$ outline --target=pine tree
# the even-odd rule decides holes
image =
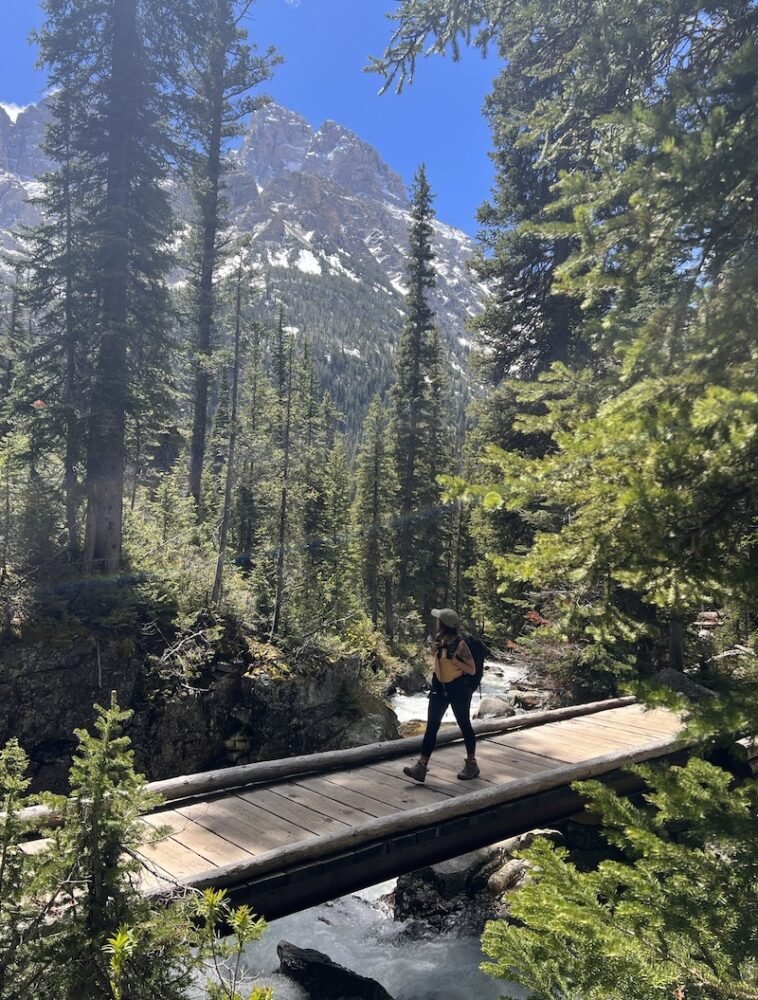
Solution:
[[[652,997],[683,997],[701,1000],[754,1000],[758,993],[751,912],[756,902],[754,813],[758,804],[755,781],[739,786],[730,774],[696,758],[679,767],[635,767],[650,788],[642,809],[619,797],[600,782],[581,783],[594,814],[602,817],[606,837],[623,858],[601,862],[595,871],[579,872],[564,849],[540,840],[523,854],[531,866],[528,883],[509,897],[510,922],[489,922],[483,935],[483,949],[493,960],[484,967],[490,974],[526,985],[535,1000],[552,1000],[557,994],[569,1000],[648,1000]]]
[[[238,418],[239,388],[242,364],[242,284],[244,271],[241,259],[238,264],[236,279],[234,315],[234,351],[233,356],[228,439],[226,454],[226,468],[218,548],[218,556],[211,600],[213,604],[218,605],[221,599],[228,536],[230,531],[233,503],[233,491],[236,469],[235,463],[238,432]]]
[[[88,399],[86,473],[87,510],[83,559],[85,572],[114,573],[120,569],[126,449],[126,418],[141,374],[140,351],[144,338],[162,344],[167,331],[168,294],[163,279],[169,263],[165,240],[172,227],[165,181],[172,147],[166,124],[171,113],[167,82],[175,70],[176,20],[172,6],[160,0],[111,0],[103,4],[85,0],[66,5],[50,0],[43,6],[48,16],[39,38],[43,61],[60,80],[66,94],[53,107],[79,177],[87,176],[87,203],[81,208],[85,247],[85,287],[91,287],[97,307]],[[66,161],[59,161],[59,175],[65,175]],[[79,67],[75,76],[68,72],[71,66]]]
[[[412,190],[407,309],[407,318],[396,355],[396,380],[392,390],[392,429],[395,442],[395,466],[399,486],[397,551],[402,554],[398,567],[398,598],[404,606],[414,606],[427,617],[440,588],[439,571],[441,549],[439,507],[442,493],[434,478],[442,469],[442,456],[445,450],[441,413],[441,381],[438,337],[428,296],[435,283],[434,256],[432,245],[433,227],[432,195],[423,165],[417,171]]]
[[[288,509],[290,494],[292,426],[293,415],[294,363],[295,346],[293,337],[285,335],[283,309],[280,313],[273,363],[275,387],[278,395],[278,420],[277,437],[281,457],[275,554],[275,592],[271,636],[278,635],[284,624],[286,550],[291,513]]]
[[[617,3],[598,12],[597,5],[541,2],[503,5],[406,0],[384,69],[404,75],[430,41],[436,52],[472,36],[474,15],[481,25],[480,43],[498,37],[503,55],[517,64],[523,50],[530,49],[534,77],[560,84],[522,118],[524,142],[545,134],[540,164],[557,167],[567,150],[584,148],[584,160],[560,175],[535,236],[570,238],[572,251],[553,277],[552,290],[579,302],[586,317],[581,333],[594,353],[592,365],[555,363],[538,381],[515,389],[519,432],[546,436],[550,445],[542,454],[492,447],[489,452],[497,482],[472,489],[488,509],[509,511],[532,529],[528,545],[494,559],[501,581],[550,594],[552,621],[542,629],[558,647],[574,644],[577,671],[654,669],[668,645],[673,661],[705,680],[717,696],[689,709],[691,732],[731,741],[754,727],[757,687],[747,654],[738,668],[679,645],[684,626],[704,606],[744,608],[755,589],[756,490],[758,486],[758,395],[755,390],[756,223],[747,203],[756,184],[755,146],[758,55],[754,39],[755,8],[749,0],[726,0],[705,11],[696,4]],[[639,769],[651,790],[644,810],[620,800],[596,783],[586,789],[612,843],[626,853],[625,862],[605,861],[594,872],[578,873],[563,853],[541,844],[528,855],[534,866],[530,882],[508,903],[519,923],[490,925],[484,940],[495,975],[517,976],[538,997],[597,998],[671,996],[717,1000],[758,997],[754,936],[743,920],[755,898],[755,782],[736,787],[725,772],[694,759],[685,768]],[[607,93],[623,95],[612,115],[607,113]],[[749,642],[755,617],[749,613],[743,640]]]
[[[216,307],[215,284],[227,222],[225,213],[224,176],[229,167],[226,155],[229,141],[240,134],[242,122],[260,106],[262,99],[253,97],[249,92],[270,77],[277,59],[271,49],[261,57],[247,41],[247,33],[239,23],[252,5],[238,0],[192,0],[190,15],[186,121],[193,149],[190,185],[195,205],[195,300],[197,328],[189,482],[191,494],[199,504],[206,443],[209,383]]]

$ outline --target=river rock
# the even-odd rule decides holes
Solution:
[[[536,839],[541,838],[550,840],[554,843],[561,843],[564,838],[563,833],[559,830],[551,828],[538,828],[515,836],[500,842],[500,846],[504,855],[509,855],[525,849],[531,845]]]
[[[441,863],[416,870],[399,878],[393,895],[389,898],[395,920],[404,922],[403,935],[422,939],[432,931],[465,935],[480,935],[487,920],[502,917],[507,913],[501,902],[501,895],[519,884],[525,869],[525,863],[511,858],[511,852],[527,847],[536,837],[546,837],[556,842],[562,839],[561,833],[554,829],[537,829]]]
[[[418,666],[412,666],[408,670],[397,675],[394,683],[395,689],[405,695],[411,695],[423,693],[429,689],[429,671]]]
[[[509,717],[515,715],[515,709],[509,698],[503,696],[493,695],[485,695],[481,699],[475,715],[477,719]]]
[[[498,913],[497,902],[488,891],[487,884],[492,872],[501,865],[504,859],[501,845],[497,844],[435,865],[423,868],[402,876],[398,880],[392,901],[395,920],[404,922],[403,933],[408,936],[422,938],[431,931],[464,935],[480,935],[486,921],[495,917]]]
[[[528,711],[538,710],[544,708],[548,699],[545,692],[538,690],[525,691],[523,690],[512,691],[511,699],[515,707]]]
[[[299,984],[307,993],[310,1000],[392,1000],[390,994],[376,981],[349,970],[334,962],[326,955],[313,949],[304,949],[282,940],[277,947],[281,973]]]

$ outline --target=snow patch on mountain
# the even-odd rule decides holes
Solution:
[[[21,105],[10,102],[0,102],[0,107],[10,119],[11,123],[15,125],[19,116],[26,111],[29,105]]]

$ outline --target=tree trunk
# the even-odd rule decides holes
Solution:
[[[102,305],[100,339],[91,404],[87,465],[87,513],[83,565],[84,573],[114,574],[119,572],[121,559],[123,498],[125,465],[125,417],[127,398],[128,295],[130,243],[129,202],[138,114],[135,75],[139,72],[138,59],[139,41],[135,0],[115,0],[107,120],[107,170],[105,209],[102,221],[101,272]]]
[[[684,632],[682,619],[676,615],[672,615],[669,632],[669,656],[670,666],[681,673],[684,669]]]
[[[221,600],[223,585],[223,573],[228,533],[231,514],[237,432],[238,393],[240,370],[241,311],[242,297],[242,267],[241,262],[238,268],[235,307],[234,361],[231,394],[231,409],[224,498],[217,564],[211,600],[214,605],[218,606]]]
[[[190,470],[189,481],[190,493],[200,508],[202,477],[206,446],[209,379],[208,363],[211,352],[212,333],[214,313],[214,276],[218,254],[217,241],[219,226],[219,197],[221,178],[221,154],[224,102],[225,51],[217,41],[211,54],[210,67],[211,91],[211,113],[205,182],[198,198],[201,216],[201,250],[200,273],[197,297],[198,322],[197,333],[192,438],[190,449]]]
[[[288,363],[285,416],[283,442],[282,490],[281,490],[277,547],[276,593],[273,619],[271,633],[272,638],[278,634],[281,624],[284,587],[285,553],[289,472],[291,415],[292,401],[293,346],[290,340]]]

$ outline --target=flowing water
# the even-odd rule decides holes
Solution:
[[[526,676],[526,668],[516,662],[508,663],[487,662],[480,688],[481,696],[507,694],[512,685],[524,680]],[[391,700],[391,705],[401,724],[417,720],[425,721],[427,710],[427,695],[422,693],[414,695],[396,695]],[[477,711],[479,703],[479,695],[475,694],[472,700],[472,715]],[[449,709],[445,721],[452,721],[452,714]]]
[[[265,936],[246,951],[245,959],[250,972],[259,974],[258,984],[273,986],[276,1000],[307,1000],[307,994],[298,985],[276,973],[279,965],[275,947],[283,939],[300,947],[317,949],[345,967],[377,981],[397,1000],[497,1000],[503,995],[505,984],[482,973],[478,964],[484,959],[477,938],[460,938],[439,934],[427,939],[412,939],[402,936],[402,924],[395,923],[387,907],[379,900],[395,887],[391,881],[272,922]],[[525,997],[526,992],[517,992],[516,996]]]

